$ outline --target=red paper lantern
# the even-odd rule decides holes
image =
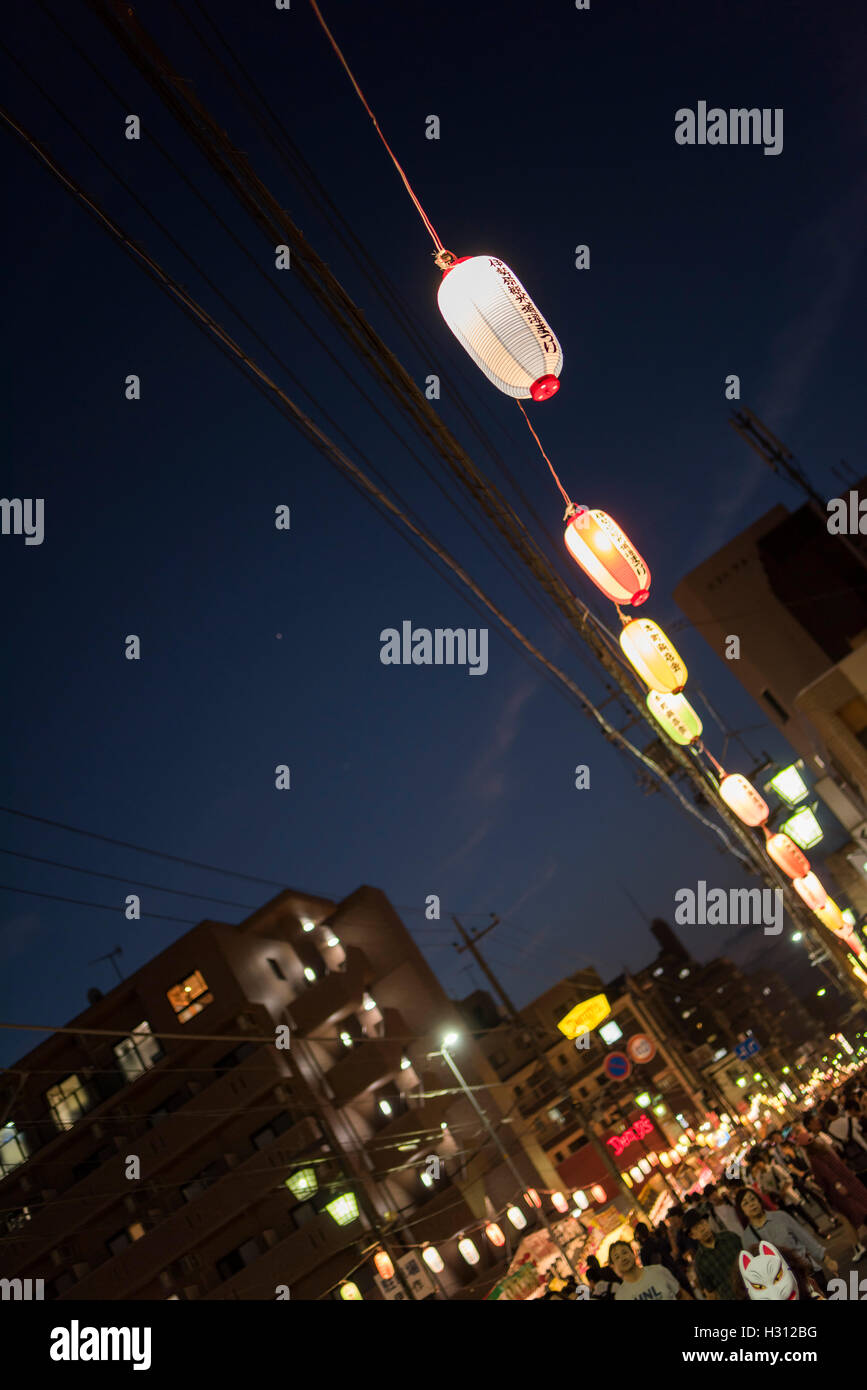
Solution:
[[[570,519],[565,532],[565,542],[572,556],[596,586],[613,602],[638,606],[646,601],[649,592],[651,577],[647,564],[634,548],[626,535],[606,512],[580,507]]]
[[[491,1244],[497,1247],[502,1247],[505,1243],[505,1236],[501,1228],[495,1223],[489,1223],[485,1228],[485,1234]]]
[[[378,1273],[382,1279],[387,1281],[394,1278],[394,1266],[392,1261],[387,1252],[383,1250],[378,1250],[374,1257],[374,1262]]]
[[[792,879],[802,879],[810,873],[810,865],[809,861],[800,849],[789,836],[781,832],[769,834],[766,839],[766,851],[782,871]]]

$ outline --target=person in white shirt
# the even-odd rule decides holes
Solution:
[[[681,1288],[672,1274],[663,1265],[650,1265],[644,1268],[639,1265],[631,1245],[624,1241],[616,1241],[610,1248],[608,1256],[611,1267],[622,1281],[614,1293],[614,1301],[660,1301],[691,1300],[691,1295]]]

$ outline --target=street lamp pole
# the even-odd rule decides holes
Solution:
[[[464,1094],[469,1101],[492,1140],[503,1161],[515,1180],[519,1191],[524,1191],[525,1181],[521,1176],[508,1153],[450,1054],[444,1040],[440,1054],[446,1062]],[[539,1207],[539,1213],[550,1240],[557,1249],[576,1279],[580,1278],[579,1272],[573,1264],[569,1256],[556,1237],[543,1209]]]

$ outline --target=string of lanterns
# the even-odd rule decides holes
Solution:
[[[506,1236],[498,1217],[493,1220],[489,1219],[463,1229],[458,1240],[458,1250],[465,1262],[471,1266],[479,1264],[481,1257],[479,1248],[472,1236],[481,1231],[492,1247],[499,1249],[506,1245]],[[395,1277],[394,1263],[387,1251],[381,1248],[373,1254],[373,1263],[380,1278],[387,1282]],[[446,1264],[436,1246],[429,1244],[421,1247],[421,1257],[432,1273],[441,1274]],[[519,1206],[511,1204],[502,1213],[516,1231],[523,1231],[528,1226],[527,1218]],[[569,1213],[570,1199],[561,1191],[545,1191],[555,1209],[563,1215]],[[354,1281],[346,1280],[340,1285],[340,1297],[346,1301],[361,1301],[363,1296]],[[537,1209],[542,1207],[542,1197],[536,1188],[528,1188],[523,1195],[525,1203]],[[585,1210],[589,1203],[583,1191],[572,1194],[577,1206]],[[605,1199],[604,1188],[593,1188],[594,1200]]]
[[[646,708],[661,728],[676,744],[706,755],[717,773],[719,797],[747,828],[762,829],[766,854],[787,876],[803,902],[826,927],[841,938],[856,958],[867,966],[867,952],[813,871],[805,854],[786,833],[767,829],[770,807],[742,773],[727,773],[702,743],[702,721],[683,693],[688,677],[687,665],[661,627],[651,618],[624,615],[623,606],[641,607],[649,597],[651,578],[650,566],[610,514],[571,501],[521,403],[525,398],[541,403],[559,392],[564,353],[557,337],[519,280],[505,263],[492,255],[456,256],[446,249],[391,148],[315,1],[310,0],[314,13],[358,95],[434,244],[434,262],[443,273],[437,296],[439,310],[448,327],[482,372],[503,393],[515,399],[566,504],[564,541],[569,554],[596,588],[615,605],[621,624],[619,643],[623,656],[647,688]]]

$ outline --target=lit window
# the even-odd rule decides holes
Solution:
[[[332,1217],[338,1225],[343,1226],[350,1224],[357,1219],[359,1210],[357,1200],[354,1194],[346,1193],[334,1199],[324,1208]]]
[[[10,1121],[0,1129],[0,1176],[4,1176],[16,1167],[25,1162],[29,1155],[25,1137],[17,1128],[15,1124]]]
[[[167,996],[180,1022],[185,1023],[213,1002],[213,998],[200,971],[197,970],[167,991]]]
[[[85,1085],[75,1074],[66,1077],[55,1086],[48,1089],[46,1093],[46,1099],[57,1128],[63,1130],[71,1128],[86,1112],[94,1102],[93,1098]]]
[[[145,1235],[145,1228],[141,1222],[134,1222],[126,1229],[131,1241],[135,1241],[141,1238]]]
[[[299,1170],[285,1180],[285,1184],[299,1202],[306,1200],[318,1190],[318,1181],[315,1170],[311,1167]]]
[[[132,1030],[132,1034],[124,1038],[112,1048],[119,1067],[127,1081],[133,1081],[153,1067],[163,1054],[158,1040],[153,1037],[149,1023],[143,1021]]]

